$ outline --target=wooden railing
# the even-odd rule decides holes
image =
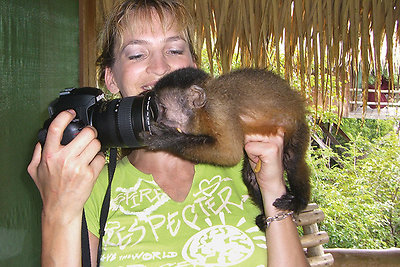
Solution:
[[[334,249],[325,249],[325,253],[329,253],[333,255],[334,259],[335,259],[333,267],[343,267],[341,266],[350,267],[400,267],[400,248],[378,249],[352,249],[336,248]]]
[[[332,254],[324,252],[324,249],[322,245],[328,243],[329,239],[328,234],[324,231],[319,231],[317,224],[324,219],[324,215],[323,211],[319,209],[318,204],[312,203],[307,206],[295,219],[298,226],[302,227],[303,231],[303,235],[299,238],[305,251],[307,258],[309,262],[312,267],[323,266],[329,266],[333,265],[334,261]]]
[[[363,94],[360,89],[357,90],[351,87],[349,90],[348,100],[345,105],[345,117],[354,118],[384,119],[394,117],[398,117],[400,108],[400,90],[394,90],[390,91],[386,89],[381,89],[381,95],[379,103],[376,98],[377,96],[375,89],[368,89],[368,100],[366,104],[367,105],[365,110],[363,108]],[[378,104],[380,104],[381,109],[378,109]]]
[[[321,246],[329,242],[329,235],[324,231],[318,231],[318,223],[322,221],[325,217],[323,211],[319,209],[318,205],[314,203],[308,205],[306,209],[299,214],[295,219],[298,227],[302,227],[304,233],[300,238],[303,247],[310,264],[313,267],[319,266],[348,267],[400,267],[400,248],[380,249],[347,249],[341,248],[325,249]]]

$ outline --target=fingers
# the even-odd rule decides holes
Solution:
[[[105,161],[105,157],[103,153],[98,153],[94,158],[90,164],[92,168],[94,173],[94,177],[98,178],[97,177],[99,176],[100,172],[105,164],[106,160]]]
[[[33,153],[32,159],[27,168],[28,172],[32,177],[41,195],[43,203],[43,210],[46,210],[48,214],[57,213],[62,206],[63,217],[68,218],[72,218],[81,214],[81,210],[88,197],[99,174],[105,163],[104,155],[98,153],[101,148],[100,142],[97,138],[97,131],[91,126],[86,127],[67,145],[61,145],[62,136],[65,129],[74,118],[76,114],[73,110],[61,112],[52,122],[48,129],[46,140],[43,149],[40,144],[37,144]]]
[[[65,147],[66,153],[76,156],[78,161],[82,164],[88,166],[92,169],[93,173],[93,178],[97,178],[101,170],[105,163],[105,157],[103,153],[98,153],[101,149],[101,144],[97,137],[97,130],[91,126],[87,126],[72,140],[70,144]]]
[[[83,129],[82,130],[65,148],[66,153],[70,153],[69,154],[74,156],[78,156],[82,153],[86,152],[87,147],[95,140],[97,140],[98,146],[94,145],[90,148],[94,148],[98,147],[94,154],[92,152],[92,158],[99,152],[100,148],[100,142],[96,139],[97,137],[97,131],[94,127],[90,126],[88,126]],[[84,154],[85,155],[88,153]]]
[[[104,165],[103,161],[100,156],[96,157],[97,153],[101,150],[101,145],[97,139],[97,132],[95,128],[91,126],[86,127],[67,145],[61,145],[61,141],[65,130],[68,125],[74,118],[77,113],[73,110],[69,110],[59,113],[49,126],[45,144],[42,151],[40,145],[36,146],[32,160],[28,167],[28,171],[35,180],[40,170],[47,174],[42,177],[49,176],[59,176],[67,170],[73,169],[78,170],[82,168],[88,167],[95,158],[94,167]],[[99,173],[97,169],[93,171]]]
[[[245,150],[249,158],[252,167],[255,173],[259,173],[262,169],[269,170],[271,166],[275,166],[276,170],[280,171],[282,163],[283,157],[284,133],[282,129],[279,129],[275,135],[271,135],[267,136],[263,135],[249,135],[245,137]]]
[[[245,149],[251,161],[258,163],[259,159],[263,160],[270,157],[271,155],[278,156],[283,152],[283,144],[284,140],[282,135],[266,136],[253,135],[251,136],[246,136],[245,145]]]
[[[101,144],[100,144],[99,140],[92,138],[89,142],[81,151],[81,152],[78,157],[79,157],[80,160],[86,164],[90,164],[99,152],[101,148]],[[83,135],[82,135],[83,137],[81,138],[86,139],[87,137]],[[80,142],[82,140],[76,140]],[[85,143],[81,144],[84,145],[85,145]]]
[[[73,110],[68,110],[62,112],[56,116],[56,117],[52,122],[49,127],[45,143],[43,148],[43,152],[48,153],[52,153],[58,151],[61,145],[61,141],[63,136],[63,133],[65,129],[68,125],[74,118],[76,116],[76,112]]]

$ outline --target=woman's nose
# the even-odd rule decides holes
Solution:
[[[171,67],[168,62],[167,58],[166,58],[162,55],[157,55],[159,56],[154,56],[149,62],[147,69],[148,72],[151,73],[155,74],[159,76],[163,76],[169,72],[170,72],[171,68]]]

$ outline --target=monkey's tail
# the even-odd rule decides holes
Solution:
[[[242,177],[245,184],[248,190],[249,195],[254,204],[260,209],[261,214],[257,216],[255,220],[256,224],[260,229],[261,231],[265,231],[266,227],[265,222],[265,216],[262,197],[259,186],[257,182],[255,174],[253,170],[250,165],[249,159],[246,153],[247,152],[244,152],[244,156],[242,172]]]

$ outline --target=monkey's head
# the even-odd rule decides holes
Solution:
[[[179,129],[185,133],[190,133],[191,123],[196,112],[196,110],[203,108],[206,103],[206,95],[205,91],[201,86],[202,82],[209,76],[206,73],[198,69],[190,68],[185,68],[173,72],[163,77],[154,87],[155,96],[155,100],[158,110],[157,123],[161,123],[167,126]]]
[[[197,85],[193,85],[187,88],[165,87],[155,93],[155,100],[158,110],[157,123],[161,123],[167,126],[179,129],[185,133],[190,132],[191,123],[196,112],[196,110],[204,107],[206,103],[206,95],[204,89]]]

